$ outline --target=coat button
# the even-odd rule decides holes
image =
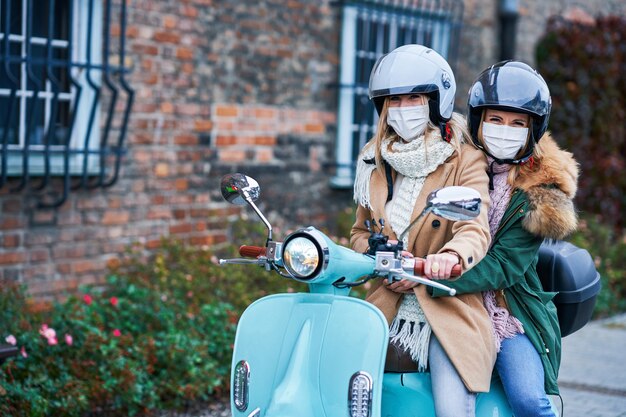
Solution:
[[[435,229],[440,227],[441,223],[439,220],[433,220],[432,223],[432,227],[435,228]]]

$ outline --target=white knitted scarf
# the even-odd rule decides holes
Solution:
[[[396,140],[395,136],[386,138],[382,141],[381,154],[383,158],[395,171],[404,176],[399,188],[394,194],[388,220],[394,232],[399,235],[408,227],[414,207],[427,176],[434,171],[454,153],[454,147],[436,135],[429,135],[407,143]],[[404,294],[399,310],[390,327],[390,341],[409,351],[413,360],[418,364],[418,370],[423,371],[427,368],[428,358],[428,347],[431,329],[414,294]],[[369,191],[370,177],[377,165],[363,162],[374,158],[374,146],[369,145],[364,150],[358,162],[354,190],[354,200],[365,208],[371,208]],[[408,233],[404,238],[404,248],[408,247]]]
[[[409,223],[416,200],[428,175],[435,170],[453,154],[454,147],[441,139],[438,135],[423,136],[407,143],[397,139],[396,135],[383,139],[381,146],[381,156],[397,172],[405,176],[398,191],[394,193],[392,212],[389,221],[396,235],[402,233]],[[376,167],[375,163],[364,161],[373,161],[375,154],[374,143],[370,142],[364,149],[358,160],[354,186],[354,201],[366,208],[371,208],[370,195],[370,183],[371,175]]]

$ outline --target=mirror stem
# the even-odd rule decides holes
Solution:
[[[244,198],[248,204],[252,207],[255,212],[266,226],[268,230],[268,235],[267,242],[273,241],[272,240],[272,227],[268,220],[266,219],[262,213],[258,208],[246,190],[243,193]]]
[[[420,214],[419,216],[412,221],[402,233],[398,237],[398,242],[402,242],[405,236],[410,230],[426,213],[430,212],[430,208],[426,207]]]

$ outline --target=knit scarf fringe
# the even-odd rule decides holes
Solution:
[[[497,305],[495,291],[486,291],[482,293],[483,297],[483,302],[491,320],[493,336],[495,341],[496,351],[500,352],[501,348],[501,344],[504,339],[513,337],[519,333],[524,333],[523,325],[518,319],[511,315],[507,309]]]
[[[423,371],[427,368],[428,362],[428,350],[430,338],[432,330],[418,301],[415,293],[408,293],[403,295],[398,311],[390,327],[390,331],[389,335],[390,341],[408,352],[413,360],[418,366],[418,371]]]
[[[414,362],[418,365],[418,371],[423,372],[427,369],[428,361],[428,349],[432,330],[427,320],[422,323],[407,320],[396,317],[391,323],[389,337],[391,342],[397,345],[409,353]]]
[[[357,162],[354,185],[354,196],[353,196],[355,203],[359,204],[365,208],[371,209],[370,200],[370,180],[372,172],[376,169],[376,165],[373,160],[375,157],[375,150],[372,142],[369,142],[364,148]],[[370,163],[366,163],[364,160],[373,161]]]

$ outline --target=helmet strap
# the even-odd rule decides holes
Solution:
[[[449,143],[451,142],[452,138],[452,133],[450,125],[448,120],[448,122],[440,123],[439,124],[441,131],[441,135],[444,140]]]

